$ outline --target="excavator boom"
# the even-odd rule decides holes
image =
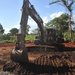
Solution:
[[[34,7],[29,1],[30,0],[23,0],[22,13],[20,25],[21,32],[18,34],[17,35],[17,39],[16,46],[14,50],[12,50],[11,55],[11,59],[16,62],[23,62],[21,61],[26,62],[28,62],[28,54],[27,50],[25,46],[25,41],[26,33],[28,18],[28,16],[32,16],[31,17],[37,24],[39,28],[41,33],[41,37],[40,38],[41,42],[44,42],[45,41],[44,36],[44,28],[43,30],[44,26],[43,28],[43,22],[41,18],[37,12],[36,11]]]
[[[32,18],[37,24],[40,30],[41,34],[41,41],[44,42],[44,28],[43,30],[44,26],[43,28],[43,22],[41,18],[37,12],[36,11],[33,5],[30,5],[32,4],[28,1],[30,0],[24,0],[22,10],[22,15],[20,24],[21,26],[21,32],[24,36],[25,39],[26,34],[27,24],[28,20],[28,16],[32,17]]]

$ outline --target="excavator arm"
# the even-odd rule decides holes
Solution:
[[[28,16],[31,16],[32,18],[37,24],[40,30],[41,34],[41,35],[40,39],[42,43],[45,41],[44,38],[44,28],[43,30],[44,26],[43,28],[43,22],[41,18],[37,12],[36,11],[33,5],[30,5],[32,4],[28,1],[30,0],[23,0],[22,13],[20,25],[20,30],[22,31],[18,34],[17,35],[17,39],[16,46],[14,50],[12,50],[11,55],[11,59],[16,62],[28,62],[28,54],[27,50],[25,46],[25,41],[26,33],[28,18]]]
[[[28,16],[32,17],[32,18],[37,24],[40,30],[41,34],[41,41],[44,42],[44,31],[43,22],[41,18],[37,12],[34,7],[29,1],[30,0],[24,0],[22,10],[23,10],[22,13],[21,24],[20,22],[21,26],[21,31],[22,29],[21,33],[25,33],[23,34],[26,35],[26,30],[27,26]]]
[[[29,13],[31,17],[32,17],[37,24],[40,30],[41,34],[41,35],[40,39],[42,43],[45,41],[44,35],[44,31],[43,22],[41,18],[37,12],[36,11],[33,5],[30,5],[29,9]]]
[[[23,42],[26,35],[27,24],[28,20],[28,16],[31,16],[32,18],[37,24],[40,30],[41,34],[40,37],[41,35],[40,39],[42,43],[45,41],[44,36],[44,31],[43,22],[41,18],[37,12],[36,11],[33,5],[30,5],[32,4],[28,1],[30,0],[24,0],[22,8],[22,15],[20,25],[21,32],[22,36],[21,35],[21,40],[18,40]],[[18,39],[18,38],[17,37],[17,39]]]

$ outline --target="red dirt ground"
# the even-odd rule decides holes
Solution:
[[[0,55],[2,55],[9,54],[14,47],[15,47],[15,43],[0,43]],[[73,47],[74,48],[75,47],[75,43],[70,42],[68,43],[62,43],[66,46],[64,47]],[[35,46],[35,44],[33,43],[27,43],[26,46]]]
[[[12,52],[10,51],[14,49],[15,45],[15,43],[0,43],[0,55],[10,54],[8,53]],[[32,43],[27,43],[26,46],[34,46],[36,44]]]
[[[69,43],[65,43],[63,44],[67,47],[75,47],[75,43],[74,42],[70,42]]]
[[[3,69],[3,65],[8,61],[9,63],[10,59],[10,52],[14,49],[15,45],[15,43],[0,43],[0,71],[4,70]],[[64,47],[75,48],[75,43],[70,42],[68,43],[62,43],[66,46]],[[35,44],[33,43],[26,43],[26,47],[31,46],[35,46]]]

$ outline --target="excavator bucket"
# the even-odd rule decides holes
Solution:
[[[11,59],[12,61],[21,63],[22,62],[28,62],[28,57],[27,50],[26,49],[22,50],[17,50],[13,49],[11,53]]]
[[[28,54],[27,49],[24,44],[23,39],[23,35],[21,34],[17,34],[17,40],[16,44],[15,49],[12,50],[11,55],[11,60],[15,62],[28,62]]]

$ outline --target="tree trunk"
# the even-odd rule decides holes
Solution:
[[[70,37],[70,41],[72,41],[72,29],[71,22],[72,12],[70,12],[69,21],[69,31]]]

